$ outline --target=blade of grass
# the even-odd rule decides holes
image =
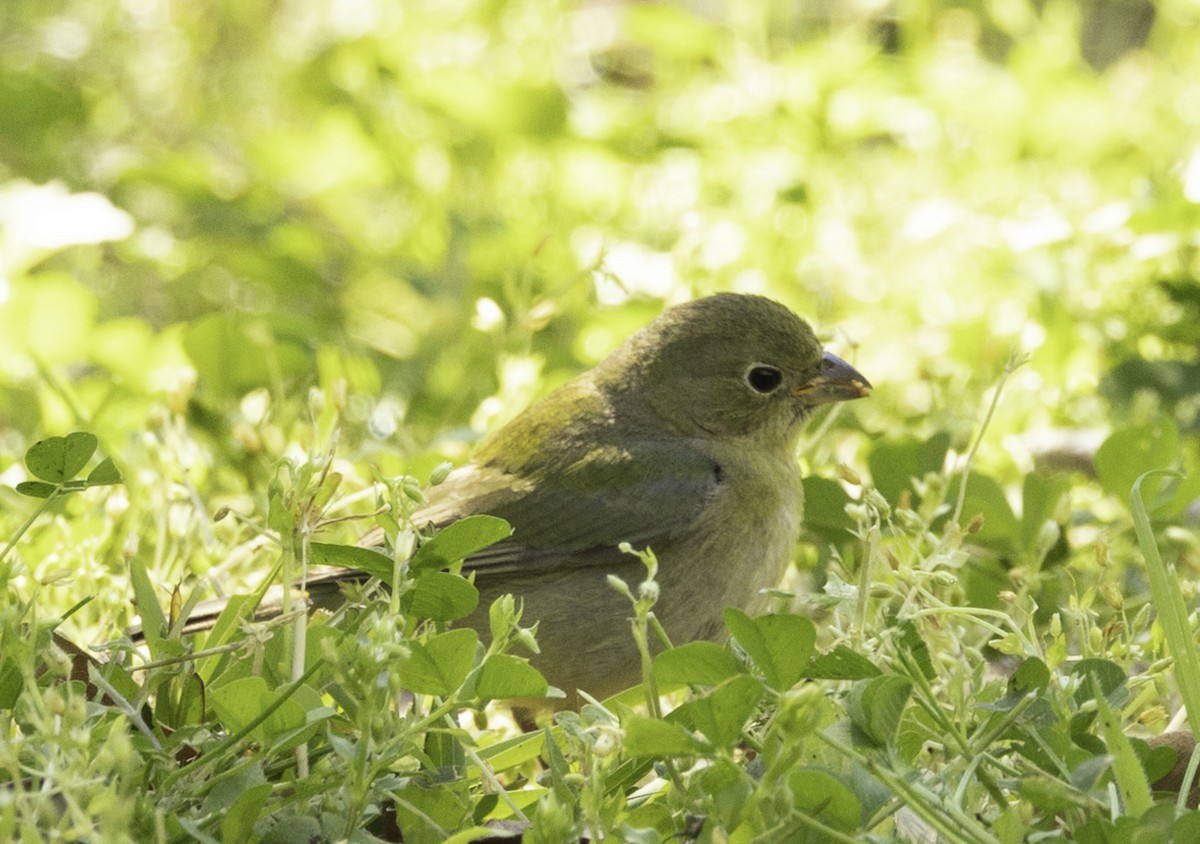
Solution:
[[[1164,632],[1166,642],[1174,662],[1176,680],[1193,734],[1200,734],[1200,662],[1191,633],[1186,606],[1177,582],[1174,567],[1164,564],[1158,549],[1141,490],[1142,482],[1149,477],[1157,475],[1182,478],[1182,474],[1173,470],[1152,470],[1139,476],[1132,488],[1130,500],[1131,513],[1139,546],[1145,559],[1152,600]]]
[[[1092,693],[1100,718],[1100,726],[1106,746],[1112,757],[1112,771],[1125,814],[1130,817],[1139,818],[1152,807],[1153,801],[1144,770],[1128,738],[1123,731],[1119,717],[1108,704],[1094,675],[1089,675]]]

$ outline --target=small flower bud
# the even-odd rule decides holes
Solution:
[[[605,758],[610,755],[616,748],[621,737],[618,731],[611,729],[601,729],[597,735],[592,747],[594,754],[599,758]]]
[[[431,473],[430,478],[430,485],[435,486],[439,485],[445,481],[450,473],[453,469],[453,464],[448,461],[444,461],[437,465]]]
[[[1168,716],[1167,710],[1160,705],[1155,705],[1149,707],[1141,712],[1137,718],[1138,723],[1145,726],[1152,726],[1167,720]]]
[[[652,603],[656,603],[660,594],[660,589],[659,585],[656,581],[648,580],[642,582],[639,586],[639,597]]]
[[[1124,603],[1124,597],[1120,589],[1112,581],[1106,581],[1101,583],[1099,589],[1101,596],[1108,605],[1115,610],[1122,610]]]
[[[540,649],[536,640],[536,628],[530,628],[518,627],[514,632],[514,640],[533,654],[540,654]]]
[[[48,572],[40,578],[41,585],[45,586],[52,585],[56,583],[69,580],[73,574],[73,570],[69,568],[60,568]]]
[[[416,504],[420,505],[425,503],[425,497],[417,480],[409,476],[405,476],[400,483],[400,491],[403,496]]]
[[[873,488],[867,491],[866,498],[867,504],[876,510],[883,519],[889,518],[891,514],[891,508],[885,497],[875,489]]]
[[[609,586],[627,598],[632,602],[634,599],[631,591],[625,581],[617,575],[610,574],[606,576],[606,580]]]
[[[837,469],[838,476],[845,482],[858,486],[862,486],[862,481],[860,477],[855,471],[845,464],[838,464]]]
[[[949,587],[958,584],[958,579],[952,572],[942,570],[934,572],[931,579],[936,584],[943,587]]]
[[[313,387],[309,389],[308,400],[308,404],[310,415],[315,418],[320,416],[324,409],[326,404],[326,397],[324,391],[317,387]]]
[[[925,523],[918,514],[910,509],[904,508],[897,508],[894,512],[897,521],[902,529],[911,534],[916,534],[924,531],[926,527]]]
[[[901,562],[892,549],[888,547],[881,548],[884,557],[892,571],[901,567]]]

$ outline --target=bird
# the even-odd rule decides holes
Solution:
[[[801,528],[803,494],[796,452],[802,425],[821,405],[868,396],[873,386],[853,366],[823,349],[810,325],[781,303],[755,294],[719,293],[673,306],[635,333],[595,367],[571,379],[483,440],[469,462],[429,489],[426,504],[412,516],[413,525],[444,526],[468,515],[486,514],[507,520],[512,536],[468,558],[464,564],[480,592],[480,607],[465,622],[488,635],[487,607],[499,596],[511,593],[523,606],[522,624],[535,623],[539,652],[529,661],[572,702],[580,690],[600,700],[641,682],[641,661],[630,631],[631,602],[608,583],[612,574],[634,585],[645,577],[645,564],[622,548],[650,549],[657,559],[658,598],[653,611],[673,644],[722,638],[724,607],[760,612],[790,559]]]

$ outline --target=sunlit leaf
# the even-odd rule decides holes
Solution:
[[[745,671],[744,667],[730,651],[712,642],[699,641],[685,644],[660,653],[654,660],[654,671],[659,682],[666,684],[687,684],[712,685]]]
[[[86,478],[87,487],[118,484],[123,482],[123,478],[120,472],[116,467],[111,458],[106,458],[93,469]]]
[[[422,545],[412,559],[411,566],[414,572],[430,569],[445,568],[512,535],[512,528],[502,519],[486,515],[472,515],[455,521],[440,531],[431,539]]]
[[[762,672],[771,686],[780,691],[790,688],[803,676],[816,639],[816,628],[810,620],[796,615],[769,615],[751,618],[736,608],[727,608],[724,614],[725,623],[740,646]]]
[[[474,630],[458,629],[434,636],[425,642],[413,641],[409,643],[409,654],[398,659],[396,663],[404,687],[417,693],[447,696],[460,686],[473,666],[478,638]]]
[[[485,700],[543,696],[547,691],[548,685],[544,677],[524,659],[505,654],[493,654],[487,658],[481,667],[475,690],[479,697]]]
[[[416,617],[442,621],[450,621],[463,618],[471,614],[479,604],[479,591],[462,576],[440,571],[424,571],[416,578],[412,590],[406,597],[409,602],[409,609]]]
[[[28,450],[25,456],[26,465],[31,473],[42,480],[52,483],[60,483],[72,479],[82,470],[96,450],[98,442],[95,436],[86,432],[75,432],[64,437],[52,437],[38,442]]]

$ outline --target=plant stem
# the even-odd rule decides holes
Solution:
[[[971,466],[997,407],[1004,387],[1008,379],[1014,371],[1028,360],[1028,355],[1018,355],[1015,350],[1011,354],[997,383],[989,406],[979,432],[967,453],[962,469],[962,475],[955,509],[951,522],[958,524],[961,518]]]
[[[63,483],[59,483],[51,494],[45,498],[42,502],[18,529],[0,553],[0,562],[1,564],[23,535],[59,495],[63,487]]]

